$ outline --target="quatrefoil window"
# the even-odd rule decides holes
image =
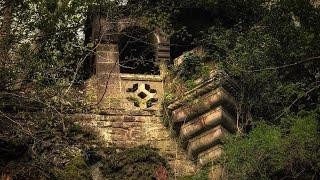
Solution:
[[[142,108],[147,108],[151,107],[158,102],[158,100],[155,96],[157,92],[154,88],[153,90],[150,85],[142,83],[143,84],[133,84],[132,88],[128,88],[127,91],[128,92],[133,94],[129,97],[128,96],[128,100],[134,103],[134,106]]]

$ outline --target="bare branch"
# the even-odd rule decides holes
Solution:
[[[286,65],[275,67],[270,67],[262,69],[252,70],[254,71],[248,71],[251,72],[258,72],[272,70],[277,70],[286,68],[299,65],[302,64],[313,61],[320,60],[320,56],[316,56],[318,57],[314,57],[310,58],[294,63]]]

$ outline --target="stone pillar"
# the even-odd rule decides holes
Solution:
[[[100,107],[110,109],[118,107],[117,101],[119,101],[121,93],[121,83],[120,74],[118,44],[101,44],[97,47],[96,56],[96,64],[97,88],[97,92],[98,102]]]
[[[160,75],[164,78],[168,70],[167,69],[167,63],[170,59],[170,46],[169,42],[164,42],[166,43],[162,43],[158,44],[157,51],[157,60],[159,64],[160,71]]]

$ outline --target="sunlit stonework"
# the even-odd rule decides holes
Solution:
[[[133,87],[128,89],[127,92],[131,93],[132,94],[128,99],[134,103],[134,106],[142,108],[147,108],[151,107],[156,103],[158,102],[158,99],[154,98],[157,93],[157,91],[156,90],[151,88],[149,84],[142,83],[140,84],[134,84]]]

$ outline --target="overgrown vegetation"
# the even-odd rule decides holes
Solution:
[[[146,146],[141,146],[139,147],[125,150],[122,152],[113,155],[108,158],[103,160],[103,164],[102,171],[107,178],[116,179],[167,179],[171,173],[170,168],[165,159],[158,154],[157,150],[151,148]]]
[[[210,168],[212,167],[207,166],[205,167],[204,167],[199,170],[198,171],[195,175],[190,176],[186,176],[179,179],[186,180],[204,180],[209,179]]]
[[[0,115],[0,178],[27,179],[91,179],[91,166],[99,159],[105,159],[109,157],[115,157],[117,153],[105,147],[107,143],[100,139],[95,130],[82,125],[82,119],[70,120],[70,115],[76,113],[86,113],[96,109],[95,105],[88,100],[84,92],[84,83],[93,71],[90,57],[94,54],[95,42],[91,39],[89,22],[94,14],[105,13],[112,19],[116,19],[127,10],[119,8],[119,1],[73,0],[29,0],[23,1],[1,0],[0,4],[1,10],[0,27]],[[140,152],[139,157],[144,157],[137,162],[133,161],[131,165],[139,164],[139,168],[148,169],[153,159],[157,165],[165,165],[164,160],[160,164],[156,162],[160,157],[155,150],[151,151],[145,146],[141,152],[138,147],[135,152]],[[101,156],[90,157],[90,153],[101,153]],[[156,172],[150,170],[147,175],[155,176]],[[135,158],[133,153],[130,158]],[[146,172],[140,172],[142,176]],[[163,172],[168,170],[162,168]]]
[[[206,80],[210,77],[210,72],[213,68],[206,65],[206,61],[208,61],[205,56],[194,55],[194,54],[187,52],[189,53],[184,54],[183,57],[183,61],[179,66],[174,69],[174,76],[179,78],[184,85],[189,89],[190,89],[194,88],[197,84]]]
[[[86,164],[84,155],[87,150],[94,147],[103,147],[104,145],[100,140],[94,130],[90,128],[86,128],[82,127],[71,120],[66,119],[65,118],[63,128],[58,116],[53,115],[48,117],[47,112],[34,114],[30,113],[20,113],[19,116],[10,116],[15,119],[23,119],[24,121],[28,121],[26,126],[22,127],[17,130],[15,128],[15,124],[4,122],[1,125],[1,130],[2,136],[0,140],[1,144],[1,170],[2,174],[7,174],[14,179],[25,178],[29,179],[54,178],[63,179],[68,178],[81,179],[90,178],[89,168]],[[16,135],[17,131],[19,131],[20,135]],[[20,123],[24,122],[18,121]]]
[[[227,152],[225,158],[222,162],[228,169],[230,179],[279,179],[285,177],[289,179],[316,179],[319,174],[319,159],[320,155],[318,150],[320,146],[319,137],[320,139],[319,128],[319,112],[300,112],[295,116],[289,116],[282,118],[281,122],[279,126],[269,125],[263,122],[259,122],[251,132],[247,135],[242,136],[236,135],[228,139],[225,147]]]
[[[319,179],[319,160],[318,155],[319,144],[316,140],[319,136],[319,77],[320,48],[314,45],[319,44],[320,21],[319,8],[305,0],[283,1],[261,1],[257,0],[245,1],[231,1],[201,1],[196,6],[216,14],[214,24],[196,28],[202,34],[194,34],[195,31],[186,25],[183,36],[188,37],[186,33],[190,35],[194,44],[206,47],[209,56],[217,62],[218,68],[227,72],[227,76],[236,80],[240,88],[237,99],[240,103],[240,108],[250,112],[242,128],[242,132],[226,141],[224,161],[221,162],[231,179]],[[192,68],[198,67],[186,62],[185,64]],[[190,69],[184,68],[186,72],[181,74],[190,74]],[[194,64],[198,63],[198,59],[194,58]]]

